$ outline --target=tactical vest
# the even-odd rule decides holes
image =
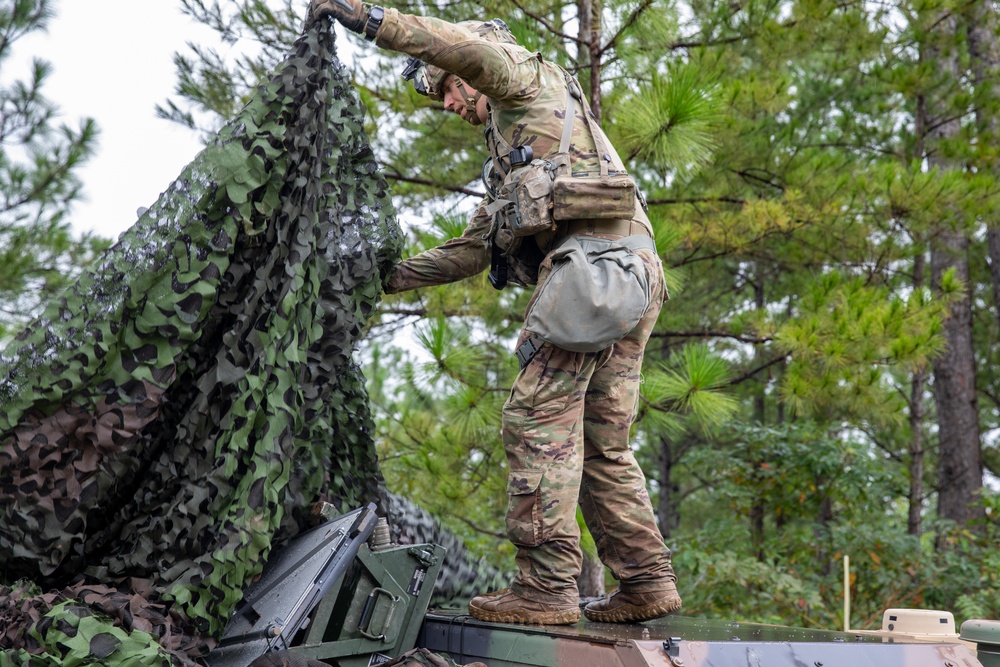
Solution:
[[[631,220],[636,212],[636,201],[642,202],[634,181],[628,174],[603,132],[590,117],[582,92],[576,80],[560,67],[566,86],[566,99],[563,126],[558,150],[544,159],[534,159],[531,146],[513,146],[498,129],[497,111],[491,107],[489,119],[484,132],[490,155],[484,163],[482,175],[489,199],[486,209],[491,216],[492,223],[486,237],[491,249],[490,283],[500,290],[509,282],[521,285],[537,284],[539,265],[556,240],[566,234],[569,222],[577,220]],[[576,105],[582,109],[586,128],[594,143],[598,169],[573,169],[580,164],[570,153]]]

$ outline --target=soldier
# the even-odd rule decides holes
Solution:
[[[388,282],[387,292],[396,292],[457,281],[491,268],[490,281],[500,289],[507,281],[536,286],[516,348],[521,367],[502,415],[503,442],[509,463],[507,533],[517,548],[518,572],[510,588],[471,599],[469,614],[491,622],[567,624],[579,621],[580,603],[575,579],[583,566],[575,508],[580,504],[602,561],[621,583],[611,595],[585,605],[584,614],[593,621],[632,622],[664,616],[682,607],[669,554],[655,521],[644,478],[629,444],[629,429],[635,414],[643,352],[665,297],[663,273],[640,197],[629,198],[599,187],[596,200],[543,201],[539,216],[579,209],[581,218],[548,221],[537,234],[517,236],[520,223],[504,196],[522,171],[515,167],[540,159],[564,165],[559,171],[578,185],[617,182],[628,178],[619,158],[590,113],[578,84],[564,70],[518,45],[502,20],[453,23],[347,0],[312,0],[311,18],[331,17],[382,47],[412,55],[405,74],[417,88],[472,125],[485,125],[492,174],[491,193],[478,206],[462,236],[402,262]],[[612,315],[588,316],[576,308],[576,303],[610,301],[613,307],[632,302],[615,285],[642,292],[641,303],[624,326]],[[586,263],[605,252],[632,273]],[[612,282],[603,290],[587,281],[590,274]],[[581,344],[560,342],[578,331],[585,335]],[[605,215],[616,206],[627,207],[615,218]],[[604,217],[589,218],[589,207]]]

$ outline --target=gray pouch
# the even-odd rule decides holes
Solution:
[[[634,251],[643,248],[656,249],[653,240],[647,236],[636,235],[614,241],[584,236],[569,236],[551,252],[552,271],[541,287],[526,318],[526,330],[558,347],[575,352],[595,352],[604,349],[622,339],[634,329],[650,306],[650,287],[648,274],[642,260]]]

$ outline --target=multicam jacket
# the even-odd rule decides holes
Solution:
[[[407,15],[389,7],[375,40],[379,46],[409,54],[458,76],[490,99],[490,116],[487,132],[487,143],[495,165],[513,147],[530,146],[536,159],[545,159],[558,152],[565,122],[567,103],[567,75],[563,69],[518,45],[488,41],[460,26],[435,18]],[[452,282],[475,275],[489,267],[491,260],[490,240],[491,216],[486,212],[487,198],[480,203],[462,235],[402,262],[389,280],[387,292],[396,292]],[[570,150],[574,175],[599,174],[600,164],[594,139],[583,116],[583,104],[576,103]],[[561,233],[557,230],[536,235],[519,250],[521,269],[511,280],[533,285],[538,275],[531,272]],[[633,220],[649,231],[649,220],[637,203]],[[601,129],[592,121],[589,125],[598,133]],[[613,164],[621,164],[616,154],[612,159]],[[611,146],[605,136],[604,145]]]

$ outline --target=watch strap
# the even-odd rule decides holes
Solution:
[[[366,22],[364,28],[364,32],[366,39],[370,41],[374,40],[376,34],[384,18],[384,9],[379,6],[374,6],[369,9]]]

